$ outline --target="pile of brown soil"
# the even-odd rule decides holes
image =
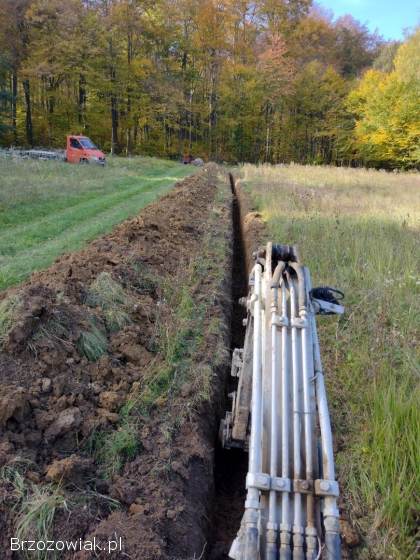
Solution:
[[[68,506],[57,508],[51,538],[63,540],[94,537],[105,541],[121,536],[124,551],[113,553],[112,558],[155,559],[200,557],[207,541],[213,482],[214,445],[218,411],[222,398],[228,355],[222,351],[229,343],[231,254],[231,196],[227,180],[221,185],[217,166],[209,165],[197,174],[178,183],[171,192],[147,208],[136,218],[123,223],[110,234],[95,241],[82,251],[60,257],[51,268],[33,275],[25,285],[2,294],[1,302],[16,301],[9,330],[4,337],[0,355],[0,519],[2,558],[12,558],[9,539],[17,534],[16,486],[5,473],[17,469],[28,488],[35,489],[56,483]],[[174,321],[174,311],[163,296],[162,283],[175,284],[192,262],[200,262],[206,249],[210,264],[206,281],[192,287],[194,303],[211,299],[203,327],[202,354],[196,360],[197,371],[209,367],[214,380],[208,400],[192,408],[194,385],[187,382],[176,395],[176,406],[167,400],[154,403],[147,414],[140,414],[137,423],[140,450],[109,478],[105,478],[90,445],[96,434],[117,431],[122,421],[122,408],[128,399],[134,401],[145,380],[163,361],[160,336],[163,327]],[[101,279],[107,281],[106,296],[116,287],[115,301],[122,303],[115,313],[95,297],[95,287]],[[108,552],[83,552],[61,553],[61,558],[109,558]],[[187,408],[186,420],[175,429],[171,413]],[[214,255],[211,246],[203,247],[203,239],[214,234]],[[225,245],[224,257],[216,253],[217,243]],[[214,332],[214,319],[225,327]]]

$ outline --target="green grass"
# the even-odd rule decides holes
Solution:
[[[92,321],[89,330],[82,331],[77,342],[77,347],[81,355],[85,356],[90,361],[97,361],[107,351],[108,343],[107,338],[105,333],[95,325],[94,321]]]
[[[91,285],[88,291],[86,303],[93,307],[99,307],[103,312],[107,328],[111,332],[115,332],[119,330],[130,322],[130,318],[128,312],[129,305],[133,306],[134,302],[130,296],[125,292],[123,287],[108,273],[102,271]]]
[[[158,159],[137,157],[129,159],[112,158],[104,169],[94,166],[80,166],[48,161],[15,160],[0,158],[1,187],[0,192],[0,290],[23,281],[33,271],[47,267],[62,253],[79,249],[92,239],[111,230],[114,225],[138,213],[140,209],[167,191],[179,179],[191,173],[191,167]]]
[[[58,488],[51,485],[35,486],[34,484],[31,491],[22,502],[19,513],[16,529],[16,536],[21,541],[33,540],[46,542],[52,538],[54,518],[58,509],[68,509],[67,501]],[[59,553],[53,552],[51,556],[47,551],[38,550],[37,552],[24,551],[24,556],[29,559],[45,560],[49,558],[59,557]]]
[[[359,559],[411,559],[415,557],[415,522],[416,496],[420,489],[420,443],[419,439],[420,407],[418,346],[419,316],[420,209],[418,202],[420,175],[414,173],[398,174],[352,169],[300,166],[246,166],[242,168],[243,182],[254,198],[267,223],[272,241],[298,244],[303,261],[310,269],[314,285],[327,284],[341,288],[346,294],[346,313],[343,319],[319,318],[321,349],[326,368],[329,398],[336,439],[338,443],[337,463],[346,506],[365,541],[356,554]]]
[[[93,443],[93,451],[95,456],[101,467],[101,473],[107,479],[111,478],[116,474],[118,474],[126,461],[134,458],[136,455],[140,446],[137,426],[135,422],[122,422],[117,430],[110,432],[98,432]]]
[[[192,280],[195,274],[193,262],[187,277],[179,278],[175,282],[171,281],[164,291],[164,295],[170,307],[174,309],[174,315],[169,322],[161,325],[160,342],[160,351],[163,357],[163,362],[156,371],[152,371],[139,396],[136,405],[141,414],[147,415],[155,404],[164,404],[170,395],[174,395],[185,381],[192,366],[192,361],[198,348],[202,342],[202,337],[204,314],[204,306],[195,302],[191,294]],[[174,289],[174,284],[178,287]]]
[[[162,297],[173,311],[170,321],[160,322],[159,349],[163,359],[156,370],[151,370],[134,402],[128,403],[128,407],[134,408],[143,415],[148,415],[154,406],[165,406],[175,408],[170,415],[173,420],[173,425],[170,430],[178,428],[200,404],[211,399],[213,371],[206,363],[200,363],[204,355],[208,337],[215,334],[220,337],[222,333],[223,324],[220,318],[215,317],[209,321],[209,315],[215,300],[219,297],[224,271],[220,264],[228,257],[227,239],[225,233],[218,227],[221,209],[227,200],[226,177],[220,177],[215,203],[209,218],[207,230],[202,239],[199,257],[192,260],[188,267],[179,270],[176,278],[169,278],[162,286]],[[184,385],[191,387],[191,395],[185,408],[185,399],[178,409],[175,399]],[[219,348],[219,355],[213,355],[213,367],[216,368],[219,360],[223,360],[225,349]],[[208,292],[202,297],[197,296],[197,287],[206,284]]]
[[[9,333],[13,327],[15,323],[21,301],[18,295],[14,294],[0,301],[0,350],[7,339]]]
[[[18,459],[13,463],[3,466],[0,471],[0,482],[12,487],[14,502],[11,508],[17,515],[15,536],[21,541],[42,541],[46,542],[53,537],[53,525],[56,512],[60,509],[68,510],[69,504],[59,487],[51,484],[35,485],[31,483],[23,475],[30,465],[22,459]],[[49,553],[45,550],[38,550],[34,552],[24,550],[22,557],[30,559],[45,560],[49,558],[56,558],[60,554],[56,552]]]
[[[165,407],[164,413],[167,418],[165,424],[167,433],[171,435],[185,420],[198,404],[210,398],[212,374],[211,369],[197,363],[198,356],[202,353],[204,324],[208,307],[204,301],[199,302],[195,301],[192,292],[197,284],[208,278],[202,274],[210,265],[203,250],[200,259],[191,261],[190,265],[186,270],[180,269],[176,278],[172,277],[161,284],[162,298],[172,311],[171,317],[159,322],[158,349],[160,359],[157,366],[152,365],[145,374],[145,379],[138,393],[131,396],[120,411],[119,427],[116,431],[106,432],[98,432],[93,443],[93,453],[100,465],[101,472],[105,478],[111,478],[120,471],[127,460],[132,459],[140,448],[138,437],[139,427],[143,419],[148,417],[154,407]],[[172,406],[181,388],[186,382],[192,387],[192,395],[187,406],[182,406],[174,411]],[[168,407],[173,409],[168,414]]]

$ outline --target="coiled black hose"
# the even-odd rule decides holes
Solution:
[[[339,306],[339,302],[344,299],[344,293],[340,290],[327,286],[318,286],[320,287],[313,288],[310,292],[310,297],[316,299],[326,301]]]

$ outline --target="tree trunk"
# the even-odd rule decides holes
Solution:
[[[111,84],[110,98],[111,110],[111,155],[118,153],[119,149],[118,129],[119,125],[118,100],[116,92],[116,80],[115,53],[112,38],[110,38],[108,43],[110,60],[109,69],[109,76]]]
[[[112,132],[112,141],[111,152],[113,156],[118,150],[119,143],[118,138],[118,126],[119,124],[118,105],[116,96],[113,93],[111,96],[111,110]]]
[[[79,124],[85,127],[85,119],[86,97],[86,79],[84,75],[80,74],[79,78],[78,111],[78,120]]]
[[[12,80],[12,120],[13,140],[15,145],[17,142],[17,104],[18,84],[18,80],[17,69],[13,67]]]
[[[133,57],[133,42],[131,33],[127,33],[127,57],[128,79],[127,87],[126,92],[127,96],[126,111],[126,156],[131,155],[132,145],[131,139],[132,135],[132,122],[131,118],[132,104],[131,98],[132,94],[132,90],[131,86],[130,81],[132,74],[131,64]]]
[[[215,119],[215,108],[214,104],[215,100],[215,79],[212,73],[210,84],[211,84],[209,96],[209,100],[208,113],[209,113],[208,120],[208,146],[209,156],[211,159],[213,152],[213,127]]]
[[[265,150],[265,162],[266,162],[270,161],[271,149],[271,133],[272,117],[273,109],[270,103],[267,103],[266,110],[266,127]]]
[[[216,122],[216,82],[217,62],[215,59],[216,54],[213,48],[210,56],[211,60],[210,65],[210,87],[208,105],[208,145],[209,157],[211,158],[213,154],[213,129]]]
[[[192,150],[192,139],[193,119],[193,110],[192,108],[194,91],[192,87],[191,87],[189,95],[189,114],[188,118],[189,122],[188,124],[189,128],[188,134],[189,144],[189,151],[191,154]]]
[[[24,79],[23,82],[24,95],[25,99],[26,115],[25,125],[26,129],[26,139],[29,146],[33,147],[34,143],[33,136],[33,126],[32,121],[31,102],[30,87],[30,83],[28,79]]]

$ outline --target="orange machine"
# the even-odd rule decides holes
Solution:
[[[66,161],[70,163],[95,163],[101,165],[105,165],[105,154],[97,148],[93,142],[87,136],[73,135],[67,136],[66,157]]]

